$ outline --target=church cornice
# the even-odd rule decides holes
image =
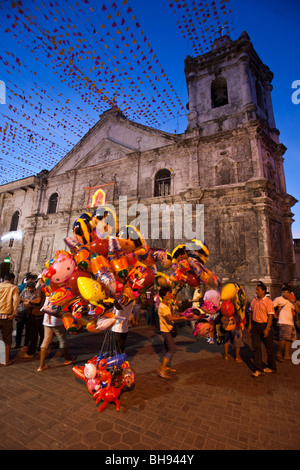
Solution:
[[[41,179],[36,176],[31,176],[26,178],[14,181],[0,186],[0,194],[6,193],[7,194],[13,195],[16,191],[26,191],[30,189],[34,190],[36,187],[40,185],[40,180]]]

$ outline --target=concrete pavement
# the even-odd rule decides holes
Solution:
[[[142,318],[142,325],[131,328],[128,336],[127,347],[128,360],[136,373],[135,389],[121,393],[120,402],[121,408],[118,413],[114,404],[110,404],[100,413],[96,404],[83,382],[76,378],[70,365],[65,367],[56,347],[51,350],[48,361],[50,368],[42,373],[36,372],[39,362],[38,356],[32,360],[21,359],[18,351],[13,351],[15,362],[7,367],[0,367],[0,408],[1,450],[89,450],[116,451],[129,450],[167,451],[226,450],[295,450],[300,448],[300,365],[295,365],[290,362],[278,363],[277,373],[258,378],[251,377],[251,344],[248,332],[244,334],[245,347],[241,351],[243,363],[236,363],[232,355],[227,362],[222,358],[223,347],[217,344],[209,345],[204,338],[193,338],[189,324],[181,326],[176,340],[177,350],[173,363],[177,371],[171,380],[161,379],[155,372],[159,364],[162,339],[151,326],[146,326]],[[104,334],[83,333],[76,336],[68,335],[68,344],[71,353],[77,356],[75,364],[82,365],[100,351]]]

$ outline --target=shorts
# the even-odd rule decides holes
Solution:
[[[233,347],[239,348],[244,346],[242,331],[238,329],[236,329],[232,331],[226,331],[224,335],[224,344],[229,343],[233,344],[235,346]]]
[[[63,325],[59,325],[55,327],[51,327],[44,325],[44,338],[42,343],[40,347],[47,350],[53,338],[54,333],[55,334],[59,342],[59,347],[62,349],[66,347],[66,333],[65,329]]]
[[[12,344],[12,340],[13,324],[13,320],[5,319],[0,319],[0,329],[2,330],[2,334],[3,342],[8,346]]]
[[[294,325],[280,324],[279,325],[279,340],[294,341],[297,339],[296,330]]]

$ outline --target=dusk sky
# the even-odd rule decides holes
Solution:
[[[86,133],[98,120],[102,113],[116,103],[128,118],[163,131],[181,133],[185,131],[187,124],[186,112],[187,94],[184,72],[184,60],[187,55],[195,56],[209,51],[219,27],[223,27],[234,41],[243,31],[247,31],[257,53],[274,74],[272,98],[276,125],[280,132],[280,142],[287,147],[284,164],[288,194],[300,199],[299,177],[300,67],[298,38],[300,7],[299,0],[280,2],[268,0],[242,2],[238,0],[218,0],[209,2],[188,0],[74,0],[68,1],[44,0],[0,0],[0,140],[1,144],[0,163],[0,185],[38,173],[44,168],[50,170]],[[300,238],[300,202],[292,208],[296,220],[292,226],[294,238]],[[185,21],[189,21],[191,34],[187,32]],[[3,82],[6,89],[5,104],[3,100]]]

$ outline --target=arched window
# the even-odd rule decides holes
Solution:
[[[48,203],[48,207],[47,214],[52,214],[56,213],[57,206],[58,200],[58,195],[57,193],[53,193],[50,197]]]
[[[171,173],[168,169],[164,169],[158,171],[155,177],[154,195],[155,197],[160,196],[166,196],[170,195],[171,181]]]
[[[19,211],[15,211],[12,217],[10,227],[10,231],[16,231],[18,227],[19,219],[20,215]]]
[[[228,100],[227,83],[224,77],[218,77],[213,80],[213,81],[211,85],[211,93],[212,107],[215,108],[228,104]]]

